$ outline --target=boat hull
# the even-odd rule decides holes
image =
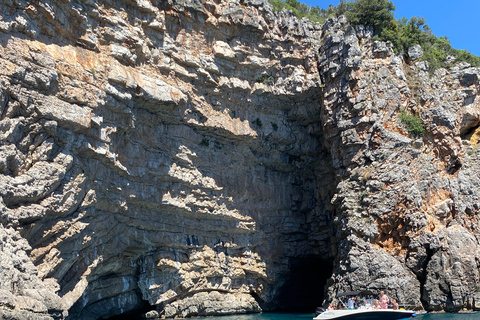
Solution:
[[[354,310],[338,310],[326,311],[320,314],[313,319],[316,320],[328,320],[332,319],[349,320],[395,320],[408,319],[417,315],[414,311],[406,310],[379,309],[356,309]]]

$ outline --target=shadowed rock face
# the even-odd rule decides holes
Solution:
[[[33,298],[43,309],[32,311],[59,318],[55,310],[68,311],[70,319],[99,319],[138,309],[159,313],[167,317],[257,312],[277,307],[276,298],[289,278],[290,259],[318,254],[321,262],[331,259],[331,197],[335,179],[328,152],[322,145],[319,109],[321,92],[317,75],[316,49],[309,36],[319,31],[286,15],[275,16],[263,4],[213,3],[180,3],[137,1],[30,2],[5,2],[1,8],[3,20],[1,37],[1,139],[0,188],[3,227],[13,227],[32,247],[25,250],[36,267],[29,274],[58,295],[60,307],[53,308],[40,298],[20,289],[12,294]],[[319,279],[315,304],[322,300],[324,283],[332,268]]]
[[[240,313],[287,308],[309,308],[335,297],[338,291],[361,289],[382,290],[403,302],[417,304],[429,310],[479,308],[479,256],[477,128],[479,124],[479,70],[460,63],[429,76],[424,61],[406,65],[386,43],[372,42],[370,29],[349,27],[343,18],[329,20],[322,26],[313,26],[284,12],[273,14],[267,2],[145,1],[61,1],[35,2],[11,0],[0,5],[0,191],[1,249],[0,314],[20,319],[39,318],[99,319],[139,311],[151,317],[178,317]],[[423,139],[412,139],[397,116],[403,108],[420,115],[427,129]]]

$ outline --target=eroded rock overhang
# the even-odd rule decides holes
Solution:
[[[12,258],[2,282],[7,307],[59,318],[94,319],[135,311],[166,317],[238,313],[321,304],[324,282],[328,278],[326,299],[332,299],[338,291],[358,289],[386,290],[391,297],[432,310],[478,308],[478,221],[477,128],[479,124],[478,69],[460,63],[429,75],[425,62],[406,64],[386,43],[373,41],[370,29],[349,26],[343,18],[331,19],[322,27],[298,20],[286,12],[274,14],[263,1],[206,3],[146,1],[91,2],[91,1],[29,3],[18,1],[1,5],[1,142],[1,205],[3,252]],[[397,117],[402,110],[419,115],[426,126],[425,136],[414,140]],[[284,292],[299,294],[298,284],[309,287],[297,303]]]
[[[96,1],[22,3],[18,2],[2,4],[1,62],[1,151],[5,156],[0,164],[1,219],[7,242],[16,248],[8,253],[15,262],[23,251],[21,265],[13,263],[3,275],[2,287],[8,294],[9,313],[26,312],[58,318],[98,319],[136,311],[169,317],[254,312],[279,308],[276,298],[292,288],[298,291],[297,283],[289,271],[314,273],[308,263],[325,263],[326,272],[308,285],[315,296],[308,298],[313,306],[323,299],[323,285],[331,273],[332,193],[335,177],[328,151],[322,145],[323,130],[320,122],[321,86],[317,70],[318,27],[297,20],[289,13],[275,14],[263,2],[243,4],[230,2],[196,4],[158,1]],[[26,239],[29,244],[14,245],[17,239]]]

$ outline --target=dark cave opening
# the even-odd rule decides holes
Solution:
[[[132,310],[126,311],[125,313],[119,314],[105,319],[108,320],[143,320],[145,319],[144,315],[148,312],[156,309],[156,307],[149,304],[148,301],[143,301],[143,304],[137,308]],[[100,319],[104,319],[106,318],[102,318]]]
[[[322,305],[324,298],[324,289],[328,279],[331,277],[333,270],[333,260],[327,260],[321,257],[315,256],[310,256],[306,257],[291,258],[290,263],[290,277],[280,289],[280,293],[278,297],[278,306],[277,311],[288,312],[314,313],[316,308]]]

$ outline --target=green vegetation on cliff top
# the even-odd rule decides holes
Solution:
[[[328,9],[316,7],[310,7],[296,0],[268,0],[277,12],[283,9],[291,10],[297,17],[301,18],[305,17],[314,22],[323,23],[327,18],[336,16],[345,15],[350,23],[354,25],[362,25],[371,26],[374,31],[376,40],[389,41],[393,44],[395,51],[399,54],[406,55],[408,48],[418,44],[422,47],[424,54],[422,59],[428,61],[430,68],[430,72],[446,65],[446,60],[447,56],[454,56],[457,62],[466,62],[474,66],[480,67],[480,57],[470,53],[465,50],[458,50],[452,47],[447,37],[436,37],[426,23],[425,19],[421,17],[413,17],[409,20],[406,18],[402,18],[397,21],[394,17],[395,7],[391,1],[387,0],[364,0],[342,1],[337,7],[330,5]]]

